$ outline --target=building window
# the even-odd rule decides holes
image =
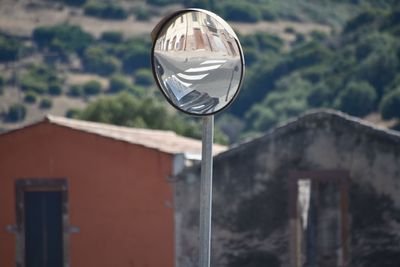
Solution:
[[[289,189],[291,227],[290,231],[291,255],[292,267],[315,266],[330,266],[334,267],[343,266],[348,266],[349,258],[349,243],[348,196],[348,173],[344,171],[297,171],[290,173],[290,191]]]
[[[191,13],[192,15],[192,20],[194,21],[198,21],[198,16],[197,12],[193,12]]]

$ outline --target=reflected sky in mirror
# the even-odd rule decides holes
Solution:
[[[171,20],[161,29],[154,47],[153,67],[161,88],[172,103],[180,109],[193,114],[209,114],[214,113],[226,106],[234,97],[239,87],[243,69],[241,58],[241,50],[238,45],[231,29],[225,29],[219,21],[209,14],[198,11],[190,11],[180,14]]]

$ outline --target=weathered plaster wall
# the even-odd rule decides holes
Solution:
[[[216,157],[214,163],[212,266],[248,267],[257,266],[290,266],[289,192],[288,187],[289,172],[293,170],[347,170],[350,175],[349,193],[350,261],[348,266],[393,266],[399,266],[400,258],[400,153],[400,134],[377,129],[365,123],[339,113],[323,111],[306,115],[286,125],[277,128],[259,139],[238,146]],[[198,248],[199,166],[186,170],[179,176],[175,189],[176,216],[180,229],[178,234],[177,247],[179,267],[198,266]]]

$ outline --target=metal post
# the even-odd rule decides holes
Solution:
[[[212,203],[212,171],[213,167],[212,148],[213,142],[214,120],[214,115],[203,117],[202,153],[201,170],[200,208],[200,254],[199,252],[200,259],[200,263],[199,267],[210,267],[211,238],[211,225]]]

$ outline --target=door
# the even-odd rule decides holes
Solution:
[[[68,199],[68,184],[66,179],[21,179],[16,181],[16,192],[17,238],[16,250],[17,254],[16,267],[62,267],[69,266],[69,230]]]
[[[27,191],[25,194],[24,205],[25,203],[25,261],[26,267],[63,267],[62,216],[62,198],[61,191]]]

